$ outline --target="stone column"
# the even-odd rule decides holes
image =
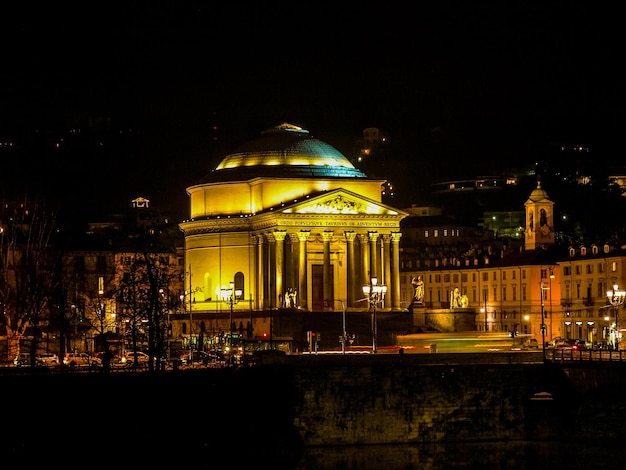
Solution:
[[[356,268],[355,252],[354,241],[356,237],[356,232],[351,231],[344,232],[346,238],[347,248],[347,305],[351,306],[362,296],[358,294],[357,287],[360,291],[358,284],[359,274]]]
[[[379,266],[381,267],[382,281],[380,281],[387,286],[387,293],[385,297],[384,307],[390,308],[392,304],[392,298],[391,291],[392,287],[391,264],[390,239],[390,235],[381,235],[381,250],[382,254]]]
[[[375,277],[379,278],[379,284],[381,280],[377,269],[378,263],[377,250],[377,246],[378,232],[374,231],[369,231],[368,235],[370,242],[370,278]]]
[[[282,308],[285,304],[285,294],[283,286],[284,251],[284,242],[287,232],[284,230],[275,230],[273,233],[276,243],[275,250],[275,292],[276,300],[275,305]]]
[[[391,232],[391,251],[392,255],[391,264],[391,287],[390,285],[392,300],[392,309],[398,311],[402,310],[401,301],[400,265],[400,246],[399,244],[402,233],[400,232]]]
[[[279,306],[277,302],[277,295],[276,284],[274,280],[276,276],[276,240],[274,232],[264,234],[267,240],[267,254],[264,269],[265,267],[264,275],[266,278],[264,285],[266,290],[265,292],[264,307],[267,309],[273,309]]]
[[[360,289],[364,285],[370,283],[370,267],[369,244],[369,239],[368,235],[364,234],[358,235],[360,243],[361,249],[361,284]]]
[[[257,269],[256,298],[256,309],[263,309],[265,300],[265,292],[264,285],[265,287],[264,264],[265,260],[263,254],[264,243],[264,239],[262,234],[256,235],[257,245],[257,256],[256,265]]]
[[[328,308],[332,309],[332,301],[333,303],[332,294],[331,275],[330,252],[330,245],[334,232],[332,231],[322,231],[323,245],[323,287],[324,301],[328,300],[330,303],[328,306]]]
[[[308,283],[307,274],[307,241],[310,235],[310,230],[302,230],[298,233],[299,245],[298,274],[298,285],[297,302],[300,307],[308,308],[308,304],[307,287]]]

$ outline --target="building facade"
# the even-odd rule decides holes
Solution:
[[[622,333],[625,317],[620,320],[621,306],[614,307],[608,300],[608,293],[616,286],[622,291],[626,285],[624,264],[626,254],[624,247],[607,244],[601,246],[593,244],[589,246],[570,247],[567,256],[559,260],[561,274],[561,295],[558,307],[559,321],[564,338],[580,338],[607,347],[615,348]]]
[[[252,325],[254,318],[241,325],[241,318],[252,318],[247,312],[266,312],[278,309],[300,311],[368,310],[371,304],[364,298],[363,287],[375,278],[379,285],[387,286],[387,294],[377,308],[388,311],[401,311],[400,292],[400,221],[408,214],[380,202],[384,180],[370,179],[333,147],[310,136],[308,131],[289,124],[283,124],[262,133],[261,138],[250,142],[226,157],[202,183],[186,188],[190,201],[190,218],[180,224],[185,240],[186,292],[194,294],[186,308],[194,315],[217,318],[214,314],[232,309],[236,325],[226,325],[226,329],[263,330],[264,324]],[[237,294],[236,304],[230,303],[230,284]]]
[[[546,343],[556,338],[580,339],[598,346],[617,348],[620,335],[619,308],[613,308],[606,295],[616,285],[622,289],[625,284],[623,263],[625,253],[623,247],[609,244],[573,247],[564,252],[555,246],[554,203],[539,182],[524,204],[526,216],[523,245],[509,241],[505,243],[490,239],[477,240],[463,251],[459,250],[447,226],[422,226],[418,229],[429,235],[410,239],[432,240],[432,234],[448,235],[448,242],[438,240],[428,245],[429,249],[413,246],[402,256],[402,300],[410,302],[414,289],[412,280],[421,277],[424,282],[424,299],[421,310],[417,309],[414,324],[418,331],[433,331],[442,326],[436,319],[444,311],[466,315],[469,308],[474,318],[474,331],[495,332],[515,332],[536,337],[540,341],[545,338]],[[456,293],[466,299],[462,307],[455,302]],[[436,250],[443,246],[455,247],[456,251]],[[454,330],[455,321],[447,323],[446,327]]]

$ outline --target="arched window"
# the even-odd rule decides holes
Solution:
[[[236,291],[240,291],[241,292],[240,299],[245,299],[245,287],[244,289],[245,279],[244,274],[241,272],[237,272],[234,277],[234,287]]]

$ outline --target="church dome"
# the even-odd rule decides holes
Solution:
[[[542,189],[540,181],[538,181],[537,186],[532,192],[529,197],[527,203],[534,203],[548,201],[550,200],[547,192],[543,189]]]
[[[309,178],[366,178],[365,174],[354,166],[343,154],[330,145],[311,136],[307,130],[287,123],[284,123],[275,127],[262,132],[260,138],[247,142],[225,157],[206,179],[210,181],[228,181],[245,180],[260,177]]]

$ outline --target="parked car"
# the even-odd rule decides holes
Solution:
[[[587,350],[592,348],[592,343],[581,339],[580,339],[573,341],[572,345],[572,349],[577,350]]]
[[[101,359],[92,356],[87,353],[82,352],[80,353],[66,353],[63,360],[63,364],[67,366],[74,367],[97,367],[101,366]]]
[[[181,354],[180,359],[181,364],[188,366],[192,365],[213,366],[221,366],[227,363],[227,357],[220,351],[207,351],[193,350],[191,356],[188,351]]]
[[[548,343],[549,347],[555,349],[561,350],[568,349],[572,349],[572,345],[571,341],[563,338],[555,338],[550,342]]]
[[[567,339],[564,344],[558,347],[558,349],[566,350],[570,350],[575,349],[574,346],[576,342],[576,340],[572,339]]]
[[[99,360],[104,361],[107,354],[107,352],[105,351],[97,351],[99,352],[95,352],[93,355],[94,358],[98,358]],[[112,353],[114,352],[109,352],[109,358],[112,362],[113,361],[116,359],[114,354]]]
[[[539,345],[538,344],[538,340],[534,338],[530,338],[527,343],[527,348],[532,349],[538,349]]]
[[[149,362],[149,355],[140,351],[135,352],[127,352],[122,360],[123,360],[127,367],[133,367],[136,363],[138,367],[147,367]]]
[[[30,354],[28,353],[21,353],[15,357],[13,361],[13,364],[17,367],[28,367],[31,365]],[[36,358],[35,359],[35,367],[39,367],[43,365],[43,363]]]
[[[188,366],[198,364],[207,365],[209,359],[207,352],[198,350],[193,350],[190,355],[189,351],[185,352],[180,355],[180,360],[182,364]]]
[[[206,365],[220,366],[225,365],[227,362],[227,357],[220,351],[209,351],[208,354],[208,364]]]
[[[53,353],[41,353],[36,356],[36,360],[42,364],[40,365],[47,366],[55,366],[59,364],[60,363],[58,355]]]

